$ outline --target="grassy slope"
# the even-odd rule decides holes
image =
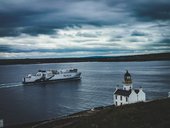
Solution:
[[[81,113],[75,114],[70,116],[66,119],[57,120],[51,121],[42,125],[37,126],[36,128],[169,128],[170,126],[170,99],[162,99],[164,100],[159,100],[146,103],[140,103],[128,105],[117,107],[113,107],[113,106],[105,108],[101,110],[88,113],[88,112]]]

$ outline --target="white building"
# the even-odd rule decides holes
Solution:
[[[119,88],[117,87],[115,91],[113,96],[114,104],[114,105],[118,106],[120,105],[133,103],[145,101],[146,100],[146,96],[142,89],[142,88],[137,89],[133,89],[132,79],[131,76],[128,71],[127,71],[124,76],[123,88]]]
[[[3,119],[0,119],[0,128],[3,128],[4,127],[3,123]]]

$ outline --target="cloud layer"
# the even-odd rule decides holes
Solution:
[[[164,52],[170,52],[170,0],[156,0],[158,1],[150,0],[107,0],[70,0],[72,1],[64,0],[16,0],[18,1],[10,0],[2,0],[0,3],[0,58],[19,58],[64,57],[94,56],[99,55],[115,55],[136,54]]]

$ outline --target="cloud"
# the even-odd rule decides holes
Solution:
[[[155,42],[151,43],[149,47],[145,49],[153,50],[153,49],[157,50],[170,51],[170,38],[166,38],[168,39],[161,39]]]
[[[131,35],[132,36],[147,36],[149,34],[147,33],[143,32],[135,30],[134,30]]]
[[[156,0],[158,1],[150,0],[108,0],[70,0],[72,1],[64,0],[20,0],[5,0],[0,2],[0,54],[0,58],[7,57],[14,57],[16,56],[21,57],[21,53],[25,57],[33,56],[34,57],[40,56],[41,57],[53,56],[57,57],[62,56],[68,56],[103,55],[134,54],[150,52],[167,52],[169,49],[170,25],[170,0]]]
[[[62,28],[69,26],[95,25],[96,26],[125,24],[134,23],[137,21],[156,21],[154,20],[169,21],[170,19],[170,4],[169,0],[156,0],[158,1],[150,0],[138,0],[136,1],[132,0],[128,1],[122,0],[104,0],[106,1],[98,0],[74,0],[70,1],[64,0],[48,0],[50,1],[42,0],[16,0],[18,1],[10,0],[0,1],[0,22],[1,20],[0,29],[0,37],[9,36],[17,36],[23,33],[32,35],[45,34],[53,34],[53,29]]]
[[[132,4],[131,8],[133,12],[135,17],[140,20],[145,21],[149,21],[160,20],[164,21],[168,20],[169,22],[170,18],[170,1],[168,0],[156,0],[158,1],[152,0],[138,0],[140,1],[136,1],[133,3]]]
[[[0,37],[0,46],[1,44],[0,50],[1,58],[6,57],[20,56],[20,54],[23,54],[23,57],[28,58],[30,57],[30,53],[33,57],[37,57],[37,53],[41,53],[38,56],[43,58],[52,55],[55,57],[70,57],[74,56],[76,57],[81,56],[112,55],[120,55],[125,53],[128,54],[135,54],[144,53],[148,50],[151,52],[157,52],[158,50],[162,52],[169,50],[169,39],[163,40],[164,38],[162,35],[170,30],[166,30],[163,26],[164,33],[160,33],[160,28],[151,26],[157,26],[153,23],[144,25],[144,23],[130,26],[121,25],[119,26],[88,26],[90,25],[79,27],[69,27],[62,29],[55,29],[53,35],[38,34],[37,36],[25,34],[21,34],[20,36],[14,37]],[[144,35],[136,36],[131,36],[133,32],[142,34]],[[151,34],[143,34],[144,33],[153,33]]]
[[[52,0],[48,1],[48,2],[44,0],[34,0],[28,1],[24,0],[16,1],[11,0],[7,0],[5,1],[0,3],[0,17],[1,21],[0,28],[5,28],[5,29],[1,29],[0,34],[0,36],[17,36],[18,34],[23,33],[34,35],[39,34],[50,34],[46,31],[49,31],[58,28],[64,28],[68,26],[77,25],[94,25],[98,26],[105,25],[111,25],[119,23],[127,22],[129,13],[120,6],[114,5],[111,7],[106,3],[108,2],[92,0],[90,1],[73,0],[69,2],[65,0],[60,0],[56,1]],[[5,31],[6,28],[13,31]],[[125,22],[124,19],[125,18],[127,19]],[[23,29],[18,29],[21,28]]]

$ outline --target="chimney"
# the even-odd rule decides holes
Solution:
[[[139,90],[143,90],[144,89],[140,86]]]
[[[116,90],[119,89],[119,85],[116,85]]]

